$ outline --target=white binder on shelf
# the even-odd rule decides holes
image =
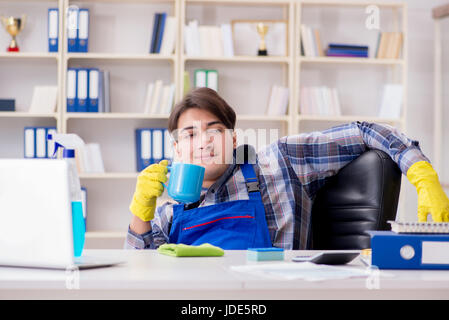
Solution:
[[[76,112],[87,112],[87,108],[88,88],[88,69],[78,69],[77,72],[77,105]]]
[[[152,129],[152,146],[153,148],[152,153],[153,163],[159,163],[163,158],[163,129]]]
[[[218,72],[215,70],[207,70],[207,87],[212,89],[216,91],[218,91]]]
[[[36,153],[36,158],[46,158],[47,154],[47,149],[46,128],[38,127],[36,128],[35,129],[35,133]]]
[[[164,159],[168,159],[169,160],[173,159],[173,144],[171,136],[168,129],[164,129]]]
[[[99,106],[98,102],[99,96],[99,84],[100,86],[99,77],[100,77],[99,70],[95,68],[93,68],[88,70],[89,72],[89,79],[88,102],[87,111],[90,112],[98,112],[99,110]]]
[[[35,158],[35,131],[33,127],[25,127],[24,130],[24,158]]]
[[[59,46],[58,37],[59,24],[58,13],[58,8],[49,8],[48,11],[48,51],[51,52],[58,52],[58,44]]]
[[[74,112],[76,111],[76,107],[77,85],[77,70],[73,68],[69,68],[67,72],[67,112]]]
[[[79,10],[77,7],[73,6],[69,6],[67,10],[67,46],[68,52],[77,52],[78,50],[78,30],[79,26],[78,19]]]
[[[47,158],[52,158],[54,151],[54,141],[47,139],[46,144],[47,142]],[[50,133],[52,135],[57,133],[56,129],[54,128],[48,128],[46,134],[46,136],[47,138]]]
[[[78,52],[88,52],[88,45],[89,23],[89,9],[81,8],[83,9],[79,9],[79,17],[78,44]]]
[[[195,88],[206,87],[207,87],[207,71],[203,69],[198,69],[194,71],[194,82]]]

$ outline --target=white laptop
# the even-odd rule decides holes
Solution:
[[[61,269],[74,268],[89,268],[115,265],[122,262],[89,256],[74,257],[71,205],[69,197],[68,170],[67,164],[64,160],[48,159],[0,159],[0,265],[8,266],[36,267]]]

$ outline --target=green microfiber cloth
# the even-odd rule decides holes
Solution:
[[[224,250],[219,247],[211,245],[212,244],[206,243],[202,244],[198,246],[181,244],[175,244],[171,243],[169,244],[163,244],[157,249],[159,253],[171,256],[178,257],[205,257],[210,256],[214,257],[219,256],[224,256]]]

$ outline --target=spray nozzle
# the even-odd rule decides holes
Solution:
[[[52,158],[56,158],[59,148],[63,148],[63,158],[73,158],[75,154],[75,149],[80,148],[84,146],[84,141],[80,137],[75,134],[64,134],[50,133],[46,135],[48,140],[54,141],[54,150]]]

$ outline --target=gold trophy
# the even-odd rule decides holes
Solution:
[[[266,47],[265,37],[268,31],[268,26],[261,22],[257,24],[257,31],[260,37],[260,41],[258,53],[259,56],[266,56],[268,55]]]
[[[18,52],[19,48],[17,44],[16,37],[23,29],[25,25],[26,19],[26,15],[22,15],[22,17],[21,18],[17,18],[13,17],[12,16],[8,17],[1,16],[1,20],[6,30],[12,37],[12,39],[8,48],[7,49],[8,52]]]

